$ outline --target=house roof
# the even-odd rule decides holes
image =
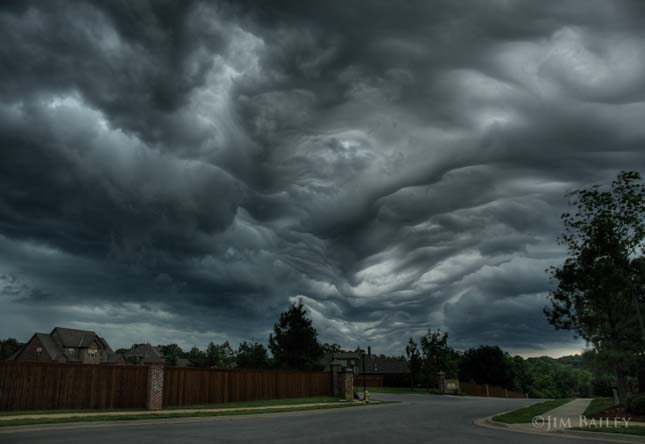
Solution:
[[[82,330],[57,327],[52,330],[51,335],[57,333],[63,347],[80,348],[87,348],[98,336],[94,331]]]
[[[125,363],[123,356],[120,354],[111,351],[107,353],[106,362],[106,363],[113,364],[120,364]]]
[[[163,360],[163,356],[159,351],[159,350],[148,343],[144,344],[138,344],[133,346],[132,349],[125,353],[125,356],[129,358],[139,358],[146,362],[150,362],[154,361],[157,362]]]
[[[360,359],[363,354],[362,352],[358,351],[341,351],[339,352],[331,353],[330,356],[333,356],[334,359]]]
[[[49,334],[41,333],[37,333],[33,336],[37,337],[45,350],[54,361],[61,356],[65,356],[63,352],[58,345],[57,345]]]
[[[365,369],[366,373],[388,374],[399,373],[409,373],[409,367],[407,362],[405,359],[389,357],[366,356],[365,365]]]

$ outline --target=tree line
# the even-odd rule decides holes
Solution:
[[[258,342],[241,342],[236,350],[226,341],[220,344],[210,342],[203,351],[196,346],[185,352],[178,344],[157,345],[157,349],[164,355],[166,365],[175,366],[184,362],[193,367],[211,368],[238,368],[261,369],[278,368],[304,370],[314,370],[321,369],[320,360],[324,354],[341,350],[338,344],[319,343],[317,330],[313,326],[302,303],[291,304],[287,311],[281,313],[279,320],[274,324],[273,331],[268,340],[268,346]],[[116,352],[126,352],[126,348]]]
[[[459,379],[459,381],[480,384],[487,384],[525,393],[534,398],[558,398],[600,396],[611,396],[611,379],[606,373],[595,371],[592,357],[589,352],[557,359],[549,357],[525,358],[518,356],[512,356],[498,346],[484,345],[459,352],[448,345],[448,333],[430,330],[417,340],[410,338],[405,351],[410,370],[412,387],[436,388],[438,383],[438,372],[444,372],[447,378]]]

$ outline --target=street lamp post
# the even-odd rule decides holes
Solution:
[[[364,395],[363,400],[365,401],[367,400],[366,395],[367,391],[366,384],[366,374],[365,369],[366,371],[365,360],[365,352],[363,352],[362,355],[362,363],[363,381]]]

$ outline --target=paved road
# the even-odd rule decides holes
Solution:
[[[520,400],[465,397],[447,397],[420,395],[378,395],[378,399],[399,400],[403,403],[359,408],[353,408],[283,415],[264,415],[247,418],[193,420],[189,422],[147,424],[108,425],[88,428],[74,428],[25,432],[0,433],[0,444],[151,444],[254,443],[269,444],[273,443],[386,444],[392,443],[405,444],[409,443],[510,444],[579,444],[590,441],[571,438],[547,437],[481,428],[471,423],[475,419],[491,415],[497,412],[520,407],[532,403],[527,400]]]

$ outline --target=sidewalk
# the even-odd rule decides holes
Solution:
[[[580,418],[582,416],[592,400],[591,398],[579,398],[547,412],[542,415],[538,416],[544,418],[544,423],[540,424],[536,422],[532,424],[528,424],[528,426],[539,431],[543,431],[560,430],[579,426]],[[526,426],[527,424],[521,424]]]
[[[594,441],[599,440],[620,443],[645,443],[645,439],[641,436],[579,431],[569,429],[581,426],[581,418],[592,399],[579,398],[557,408],[535,417],[533,423],[510,424],[493,421],[492,417],[481,419],[474,422],[478,425],[484,427],[524,433],[554,435],[565,437],[583,438],[590,441]],[[629,422],[629,426],[645,426],[645,423]]]
[[[25,414],[9,416],[0,416],[0,424],[4,421],[32,419],[53,419],[76,418],[84,418],[114,416],[141,416],[148,415],[152,417],[156,415],[178,415],[206,413],[249,412],[277,410],[287,410],[326,406],[344,406],[352,402],[324,402],[318,403],[288,404],[264,406],[248,407],[222,408],[184,409],[140,410],[129,410],[98,412],[73,412],[63,413]]]

